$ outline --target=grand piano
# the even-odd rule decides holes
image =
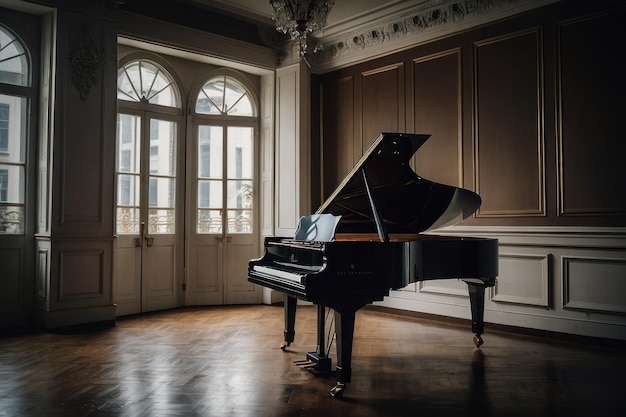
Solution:
[[[388,295],[390,290],[400,289],[414,282],[435,279],[461,279],[468,284],[474,341],[478,349],[482,344],[484,300],[485,288],[495,285],[498,272],[498,243],[496,239],[433,235],[425,232],[457,223],[473,214],[482,203],[479,195],[469,190],[430,181],[419,176],[410,167],[410,159],[430,135],[399,133],[382,133],[315,214],[301,218],[294,237],[266,237],[264,242],[265,252],[261,258],[248,261],[248,281],[285,293],[285,326],[283,350],[293,342],[297,299],[317,304],[317,351],[307,353],[306,362],[319,372],[330,372],[332,363],[325,349],[325,309],[333,309],[336,338],[336,384],[330,392],[333,397],[342,397],[352,373],[351,362],[355,316],[359,309]]]

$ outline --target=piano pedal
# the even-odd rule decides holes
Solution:
[[[304,369],[308,369],[306,370],[313,368],[318,365],[316,363],[309,360],[300,360],[298,361],[294,361],[293,363],[297,366]]]
[[[341,399],[346,388],[346,384],[338,382],[337,383],[330,391],[330,395],[335,398]]]

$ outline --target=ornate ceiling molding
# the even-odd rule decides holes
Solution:
[[[440,0],[424,2],[417,6],[407,8],[391,16],[337,35],[319,38],[321,48],[315,53],[308,54],[307,58],[311,66],[318,71],[328,70],[345,65],[392,50],[399,49],[477,25],[556,2],[560,0]]]

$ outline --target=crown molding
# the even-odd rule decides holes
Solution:
[[[564,0],[431,0],[419,2],[411,1],[396,3],[391,7],[376,11],[376,18],[361,16],[355,18],[352,26],[339,25],[324,30],[324,34],[317,37],[320,49],[316,52],[307,54],[307,59],[315,73],[322,73],[411,47],[424,42],[541,7]]]

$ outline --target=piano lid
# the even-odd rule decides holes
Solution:
[[[378,233],[382,240],[386,241],[390,233],[417,233],[439,228],[457,223],[473,214],[480,206],[481,200],[478,194],[465,189],[430,181],[421,177],[412,170],[409,164],[413,155],[431,135],[400,133],[382,133],[326,201],[318,208],[317,213],[328,213],[341,217],[336,232],[341,233]]]

